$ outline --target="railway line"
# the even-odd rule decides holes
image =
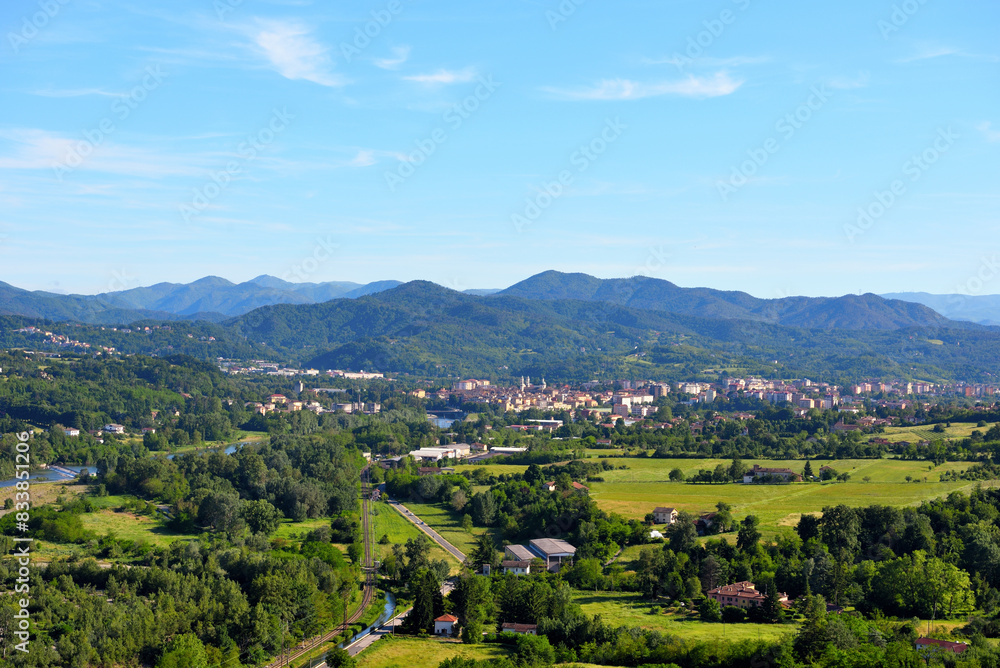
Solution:
[[[340,624],[330,631],[306,640],[285,651],[265,668],[278,668],[285,667],[346,631],[349,626],[359,621],[375,596],[376,587],[374,550],[371,526],[371,494],[373,487],[370,480],[370,465],[361,470],[361,519],[364,547],[362,568],[365,575],[364,579],[362,600],[355,610]],[[321,660],[316,667],[326,665]]]

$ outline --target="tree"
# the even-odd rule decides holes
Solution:
[[[415,573],[410,582],[410,592],[413,602],[411,610],[403,622],[403,630],[408,633],[433,632],[434,620],[443,606],[443,601],[440,593],[439,584],[435,574],[428,569],[422,569]]]
[[[269,534],[275,530],[279,524],[282,516],[280,512],[276,507],[266,500],[245,501],[240,508],[240,516],[247,525],[252,533],[258,533]]]
[[[686,552],[696,545],[697,537],[697,532],[693,518],[687,511],[681,511],[673,524],[667,526],[666,531],[666,536],[671,550],[676,553]]]
[[[860,519],[856,510],[842,504],[837,506],[823,508],[823,514],[819,522],[820,531],[823,543],[826,544],[831,554],[837,556],[844,550],[852,559],[858,553],[859,543]]]
[[[492,526],[495,520],[497,508],[496,507],[496,501],[491,491],[487,490],[476,494],[473,498],[472,507],[472,511],[473,519],[481,526]]]
[[[670,471],[668,476],[670,481],[677,482],[684,481],[685,477],[684,473],[679,468],[675,468]]]
[[[476,644],[481,642],[483,629],[493,607],[493,598],[490,586],[490,579],[466,574],[459,581],[450,598],[454,603],[462,633],[462,642],[469,644]]]
[[[465,507],[468,502],[466,493],[463,490],[459,489],[452,494],[451,501],[452,508],[457,512],[461,512]]]
[[[810,478],[814,476],[810,460],[807,459],[804,467],[802,475],[806,479]]]
[[[475,568],[482,564],[487,564],[494,568],[499,566],[500,560],[492,537],[487,533],[483,533],[477,538],[475,546],[469,558],[472,567]]]
[[[701,619],[706,622],[722,622],[722,614],[720,605],[717,600],[710,598],[705,598],[700,603],[698,608]]]
[[[334,648],[328,652],[325,658],[326,665],[330,668],[356,668],[357,664],[357,660],[349,654],[346,650],[339,648]]]
[[[539,465],[535,463],[531,463],[523,475],[523,479],[531,485],[533,485],[544,480],[544,473]]]
[[[163,654],[157,664],[157,668],[209,668],[208,660],[204,646],[201,640],[194,634],[181,634],[173,638],[168,644]]]
[[[819,538],[820,534],[820,518],[814,515],[809,514],[807,515],[801,515],[800,520],[796,528],[796,532],[804,543],[812,538]]]
[[[755,549],[761,536],[759,528],[759,519],[754,515],[747,515],[740,524],[737,539],[737,548],[743,552],[748,552]]]

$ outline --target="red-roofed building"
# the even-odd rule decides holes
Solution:
[[[754,583],[746,581],[736,583],[715,588],[707,592],[708,597],[718,601],[721,607],[729,606],[743,608],[758,607],[762,605],[766,597],[763,593],[757,591]],[[786,594],[778,592],[778,601],[784,605],[789,601]]]
[[[508,623],[506,622],[502,624],[501,631],[505,633],[511,633],[527,635],[537,635],[537,625],[533,624]]]
[[[434,632],[435,635],[454,635],[458,618],[452,615],[446,614],[439,617],[434,620],[435,627]]]
[[[968,644],[963,642],[954,642],[935,639],[931,638],[922,637],[915,640],[915,647],[918,651],[922,651],[930,653],[947,653],[960,654],[968,648]]]

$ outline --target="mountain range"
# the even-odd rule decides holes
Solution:
[[[540,300],[572,299],[703,317],[754,321],[791,326],[824,329],[895,329],[912,326],[945,326],[949,318],[986,324],[1000,323],[1000,297],[955,298],[914,293],[878,296],[871,294],[826,298],[790,297],[779,299],[760,299],[743,292],[680,287],[666,280],[644,277],[600,279],[584,274],[546,271],[502,290],[467,290],[466,294],[482,297],[506,296]],[[398,287],[402,283],[390,280],[361,284],[352,282],[292,283],[266,274],[239,284],[212,275],[187,284],[167,283],[93,295],[64,295],[41,291],[28,291],[0,282],[0,313],[4,314],[105,325],[124,325],[137,320],[205,320],[218,323],[261,307],[282,304],[315,304],[337,299],[353,299]]]
[[[421,280],[379,289],[385,285],[329,287],[347,296],[317,303],[280,303],[262,306],[231,318],[198,321],[174,314],[169,328],[155,326],[163,319],[150,315],[124,329],[65,322],[31,320],[20,315],[0,316],[0,347],[34,348],[42,342],[26,326],[44,324],[44,330],[93,345],[112,346],[122,354],[189,354],[208,361],[221,357],[272,359],[320,368],[367,369],[434,377],[463,375],[502,379],[526,375],[573,380],[638,377],[682,380],[738,373],[776,377],[811,377],[842,383],[867,377],[994,382],[1000,375],[1000,329],[947,319],[923,305],[871,295],[762,300],[743,293],[679,287],[666,281],[644,278],[602,280],[581,274],[544,273],[492,294],[461,293]],[[21,298],[35,309],[59,304],[63,317],[89,307],[88,316],[107,317],[113,310],[146,304],[195,311],[219,305],[222,293],[243,294],[247,300],[267,289],[308,298],[266,277],[237,286],[217,278],[197,282],[186,291],[157,285],[133,294],[135,301],[107,303],[84,297],[31,293],[7,286],[0,307],[8,310]],[[198,288],[215,294],[195,299]],[[131,313],[164,313],[140,310]]]

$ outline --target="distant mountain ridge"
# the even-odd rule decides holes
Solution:
[[[57,321],[75,321],[91,324],[126,324],[139,320],[205,320],[217,322],[272,304],[310,304],[338,298],[355,298],[400,286],[400,281],[381,281],[365,284],[351,282],[293,283],[268,275],[263,275],[237,285],[221,277],[208,276],[187,284],[165,283],[94,295],[63,295],[41,291],[27,291],[0,281],[0,313],[42,318]]]
[[[732,320],[745,320],[816,329],[865,329],[890,330],[911,327],[928,327],[947,326],[950,320],[925,305],[906,301],[886,299],[875,294],[853,295],[832,298],[792,297],[777,299],[760,299],[743,292],[718,290],[706,288],[683,288],[665,280],[640,276],[620,279],[599,279],[585,274],[547,271],[528,278],[496,294],[533,299],[573,299],[609,303],[645,310],[663,311],[676,314]]]
[[[940,314],[952,320],[967,321],[989,326],[1000,326],[1000,295],[977,295],[947,294],[941,295],[922,292],[902,292],[881,295],[888,299],[897,299],[922,304],[934,310]]]

